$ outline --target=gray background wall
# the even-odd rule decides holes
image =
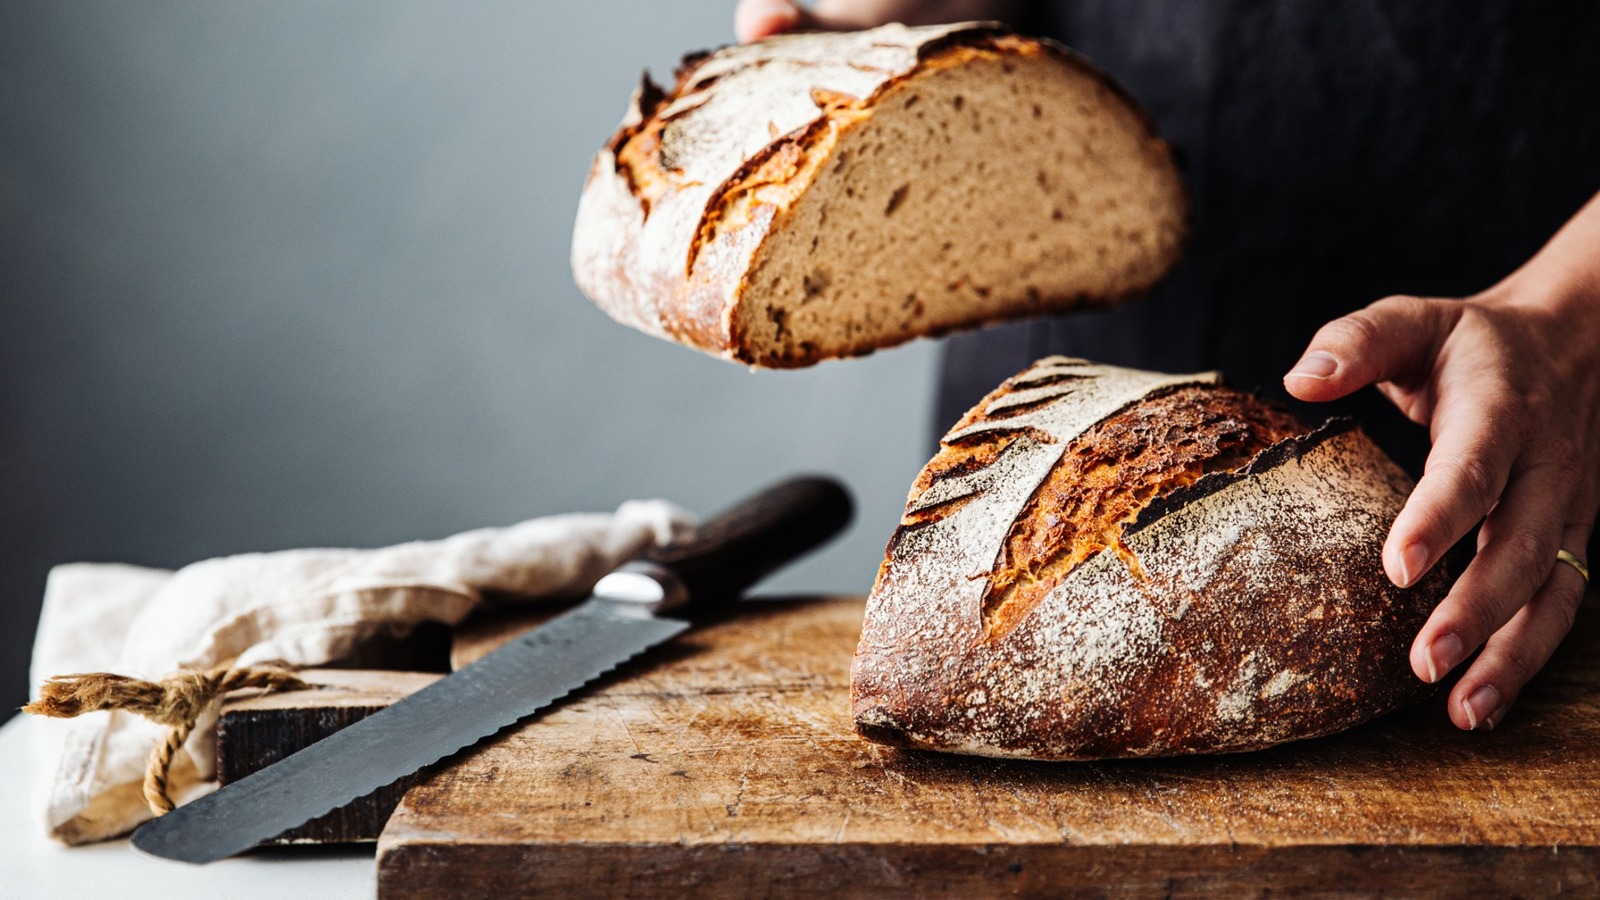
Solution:
[[[865,591],[927,444],[935,347],[929,343],[796,373],[754,373],[615,326],[577,293],[566,265],[570,225],[589,157],[617,122],[642,66],[667,75],[681,52],[731,41],[731,0],[567,2],[145,2],[76,4],[0,0],[0,676],[0,703],[19,703],[46,569],[69,560],[112,560],[170,567],[213,555],[311,545],[373,546],[574,509],[609,509],[630,496],[665,496],[703,513],[794,469],[836,472],[856,490],[862,514],[845,541],[769,584],[771,590]]]

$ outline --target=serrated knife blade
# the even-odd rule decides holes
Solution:
[[[667,612],[694,613],[732,599],[757,580],[836,534],[851,518],[851,500],[842,486],[828,478],[802,477],[773,486],[701,526],[691,538],[665,546],[603,578],[589,600],[437,682],[273,764],[141,826],[133,836],[133,846],[156,857],[202,864],[234,855],[453,754],[546,707],[630,659],[690,628],[690,618],[662,615]]]

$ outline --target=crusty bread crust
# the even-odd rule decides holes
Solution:
[[[617,321],[734,361],[769,367],[806,366],[828,356],[858,354],[914,337],[1075,306],[1104,305],[1141,294],[1174,265],[1181,251],[1186,201],[1168,150],[1132,99],[1106,75],[1071,51],[1047,41],[1018,37],[990,22],[912,28],[895,25],[855,33],[791,35],[687,58],[671,91],[643,80],[618,131],[595,158],[579,207],[571,255],[578,286]],[[803,346],[777,350],[748,335],[756,326],[748,301],[752,273],[772,235],[785,227],[787,214],[828,162],[841,137],[873,117],[881,100],[912,79],[977,58],[1032,57],[1043,54],[1080,76],[1089,75],[1135,114],[1143,134],[1141,153],[1150,154],[1179,213],[1133,239],[1153,247],[1130,281],[1105,292],[1030,298],[1026,307],[997,316],[979,310],[955,324],[908,321],[901,331],[868,335],[840,347]]]
[[[1215,376],[1162,376],[1052,357],[1007,382],[959,424],[914,490],[873,589],[852,674],[853,712],[858,733],[882,743],[995,756],[1076,759],[1243,751],[1339,731],[1427,695],[1430,690],[1409,672],[1408,644],[1448,586],[1448,575],[1438,568],[1413,589],[1399,590],[1383,575],[1381,543],[1412,484],[1354,425],[1340,421],[1282,438],[1284,423],[1230,399],[1246,426],[1277,439],[1242,466],[1220,448],[1207,475],[1170,482],[1125,517],[1107,545],[1065,570],[1035,570],[1048,583],[997,628],[991,596],[997,571],[1044,561],[1014,558],[1033,544],[1015,538],[1063,511],[1029,506],[1065,457],[1080,456],[1097,425],[1137,407],[1158,419],[1185,394],[1215,383]],[[1010,434],[1004,448],[961,462],[984,435]]]

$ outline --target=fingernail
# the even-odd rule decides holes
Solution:
[[[1469,722],[1469,730],[1478,730],[1480,725],[1486,730],[1492,730],[1493,726],[1492,716],[1498,709],[1500,696],[1496,688],[1488,684],[1484,684],[1475,689],[1463,703],[1463,708]]]
[[[1338,361],[1335,357],[1325,351],[1315,351],[1304,356],[1289,372],[1289,376],[1319,379],[1326,379],[1330,377],[1337,371]]]
[[[1409,588],[1417,582],[1425,572],[1430,556],[1429,548],[1421,542],[1415,542],[1406,546],[1401,553],[1400,567],[1401,571],[1401,587]]]
[[[1436,683],[1460,662],[1465,655],[1463,642],[1457,634],[1450,633],[1435,639],[1429,646],[1427,655],[1428,683]]]

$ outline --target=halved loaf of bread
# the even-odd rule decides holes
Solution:
[[[1395,588],[1381,571],[1381,545],[1412,484],[1351,422],[1334,421],[1314,430],[1250,395],[1224,388],[1215,373],[1174,377],[1052,356],[1006,382],[956,425],[916,482],[871,596],[852,675],[853,711],[857,732],[882,743],[994,756],[1076,759],[1243,751],[1341,730],[1429,694],[1407,665],[1409,644],[1449,584],[1440,566],[1410,590]]]
[[[1147,290],[1177,262],[1185,234],[1186,196],[1169,152],[1135,102],[1102,72],[1061,46],[980,23],[917,28],[894,25],[856,33],[791,35],[687,58],[670,93],[644,79],[621,128],[595,158],[580,204],[571,256],[577,282],[612,318],[730,360],[766,367],[797,367],[983,323],[1129,298]]]

